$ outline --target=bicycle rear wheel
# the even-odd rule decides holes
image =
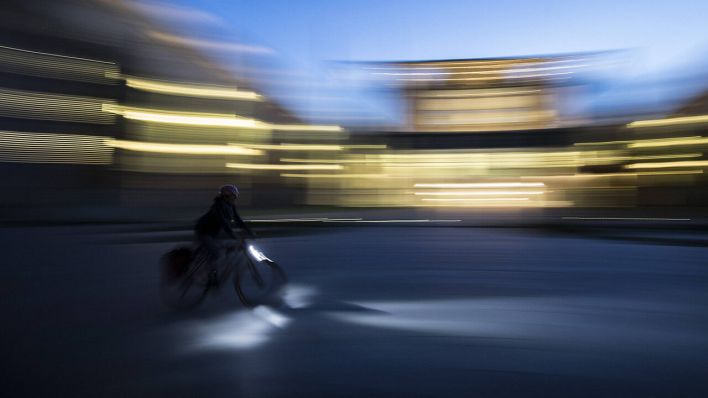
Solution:
[[[203,301],[209,288],[208,281],[208,271],[206,266],[204,260],[195,255],[190,249],[180,248],[170,252],[163,258],[161,274],[160,289],[161,298],[166,305],[175,309],[182,310],[190,309],[195,307]]]
[[[279,304],[281,297],[281,292],[287,282],[287,278],[284,271],[274,262],[265,260],[261,261],[253,261],[248,259],[238,267],[234,280],[235,289],[242,303],[246,306],[251,308],[260,305],[272,305]]]

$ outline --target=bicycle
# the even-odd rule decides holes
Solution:
[[[242,239],[238,245],[226,248],[225,256],[220,262],[221,267],[216,267],[216,278],[210,277],[206,250],[201,247],[180,246],[166,253],[162,258],[161,282],[160,287],[162,299],[170,307],[183,310],[194,308],[204,300],[210,290],[220,287],[221,283],[227,280],[233,271],[233,285],[240,300],[245,306],[251,308],[264,304],[278,304],[280,290],[287,284],[287,276],[280,266],[252,245],[247,245]],[[240,254],[243,254],[241,262],[237,262]]]

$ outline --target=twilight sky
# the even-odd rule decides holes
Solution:
[[[632,56],[631,72],[644,73],[658,72],[686,62],[708,51],[708,0],[600,0],[584,1],[562,0],[496,0],[492,1],[424,0],[178,0],[170,3],[192,7],[216,16],[224,26],[246,33],[286,58],[305,65],[331,60],[404,60],[470,58],[549,54],[617,49],[630,49]]]

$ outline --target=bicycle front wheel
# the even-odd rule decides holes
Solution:
[[[251,308],[260,305],[272,305],[279,304],[281,297],[281,292],[287,282],[287,278],[284,271],[274,262],[270,261],[251,261],[250,259],[239,265],[234,281],[235,289],[241,302],[246,306]]]

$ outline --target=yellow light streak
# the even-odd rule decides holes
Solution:
[[[152,122],[174,124],[225,127],[235,127],[246,128],[267,129],[267,126],[254,119],[242,118],[229,114],[220,114],[170,111],[154,109],[118,106],[109,104],[103,104],[102,111],[121,115],[128,119]]]
[[[149,122],[186,125],[245,128],[263,130],[278,130],[319,131],[334,132],[341,131],[340,126],[314,125],[283,125],[266,123],[256,119],[241,117],[231,114],[174,111],[158,109],[122,106],[110,104],[102,104],[102,111],[104,112],[122,115],[125,119],[137,120]]]
[[[630,148],[660,147],[667,146],[695,145],[708,144],[708,138],[697,136],[691,137],[682,137],[665,139],[647,140],[637,141],[626,145]]]
[[[339,165],[315,164],[299,165],[289,165],[267,164],[232,163],[227,163],[226,166],[228,168],[262,170],[339,170],[343,169],[343,166]]]
[[[507,201],[527,201],[531,199],[526,197],[522,198],[511,198],[499,197],[497,198],[423,198],[420,200],[426,201],[449,202],[484,202]]]
[[[505,191],[492,190],[488,191],[454,191],[432,192],[414,192],[414,195],[421,196],[463,196],[470,195],[475,196],[492,195],[541,195],[545,193],[545,191]]]
[[[708,115],[699,115],[697,116],[692,116],[669,118],[665,119],[647,120],[637,121],[627,124],[627,128],[655,127],[682,124],[689,124],[704,123],[708,122]]]
[[[23,132],[0,131],[0,162],[25,163],[55,163],[78,164],[111,164],[113,159],[113,149],[103,144],[104,137],[85,135]]]
[[[507,183],[502,182],[498,183],[418,183],[413,186],[423,188],[504,188],[527,187],[543,187],[546,185],[541,182],[528,183],[514,182],[509,182]]]
[[[674,162],[667,162],[645,163],[638,163],[630,164],[623,167],[630,169],[672,168],[685,167],[708,167],[708,161],[678,161]]]
[[[685,154],[661,155],[637,156],[630,157],[626,159],[633,160],[645,160],[664,159],[687,158],[694,158],[703,156],[702,153],[689,153]]]
[[[204,145],[176,144],[145,142],[123,140],[105,139],[104,144],[111,147],[132,151],[177,154],[204,155],[262,155],[263,151],[231,145]]]
[[[348,178],[355,179],[377,179],[390,177],[386,174],[301,174],[287,173],[283,173],[279,176],[287,178],[302,178],[325,179],[331,179],[329,178],[340,179]]]
[[[621,140],[617,141],[609,141],[593,142],[589,142],[575,143],[572,145],[577,146],[589,146],[606,145],[610,145],[625,144],[634,142],[635,141],[627,140]]]
[[[301,125],[279,124],[272,124],[270,125],[273,130],[286,131],[305,131],[328,132],[340,132],[344,130],[341,127],[336,125]]]
[[[284,151],[341,151],[345,149],[345,147],[340,145],[314,144],[290,144],[285,143],[281,144],[235,144],[246,146],[251,148],[260,149]],[[230,142],[229,145],[233,145]]]
[[[230,99],[257,101],[263,101],[263,97],[255,92],[249,91],[244,91],[222,87],[192,84],[169,82],[133,77],[126,77],[126,85],[134,89],[152,92],[182,96],[201,97],[207,98]]]

